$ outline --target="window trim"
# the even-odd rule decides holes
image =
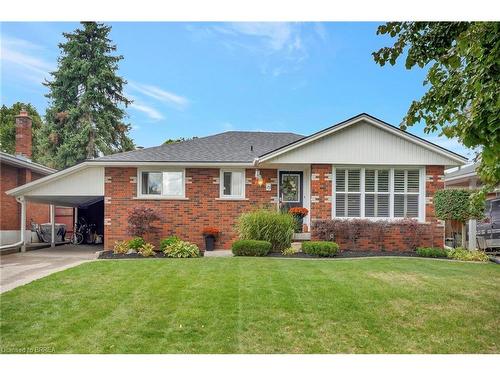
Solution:
[[[246,200],[246,169],[232,168],[221,168],[219,171],[219,196],[218,200]],[[229,195],[224,195],[224,172],[230,172],[232,173],[237,172],[242,173],[243,178],[242,189],[242,195],[236,195],[233,194]]]
[[[392,221],[404,219],[404,217],[394,217],[394,195],[399,194],[394,192],[394,170],[419,170],[419,193],[400,193],[401,194],[418,195],[418,202],[419,216],[414,218],[423,224],[426,219],[425,207],[426,201],[426,170],[425,166],[403,165],[399,166],[389,165],[332,165],[332,202],[331,217],[342,219],[357,219],[361,218],[375,221],[384,220]],[[389,170],[389,199],[389,217],[369,217],[365,216],[365,197],[367,193],[365,191],[365,173],[366,169],[384,170]],[[336,175],[338,169],[353,169],[360,170],[360,181],[361,185],[359,194],[361,194],[360,203],[360,217],[336,216],[336,194],[341,193],[348,194],[348,190],[347,183],[344,191],[337,192],[336,187]],[[372,192],[367,194],[374,194]]]
[[[160,168],[151,167],[147,168],[137,168],[136,185],[136,195],[137,199],[177,200],[186,200],[186,175],[185,168]],[[182,195],[163,195],[163,180],[162,183],[162,194],[157,195],[155,194],[142,194],[142,173],[163,173],[165,172],[182,172]]]

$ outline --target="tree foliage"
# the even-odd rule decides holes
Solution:
[[[477,200],[473,199],[473,195],[474,191],[466,189],[444,189],[436,192],[433,197],[436,216],[437,217],[442,220],[455,220],[463,223],[469,219],[477,218],[478,219],[482,218],[484,214],[484,200]]]
[[[123,122],[125,115],[124,108],[132,102],[123,95],[123,88],[127,81],[117,75],[118,63],[124,57],[112,54],[117,49],[108,37],[112,27],[94,22],[83,22],[81,27],[70,33],[62,33],[66,40],[59,44],[61,54],[58,60],[58,69],[51,73],[52,78],[44,84],[51,90],[47,96],[51,101],[46,113],[46,124],[42,128],[40,136],[45,155],[41,161],[50,166],[65,168],[87,159],[116,152],[132,150],[134,146],[132,140],[127,136],[131,126]]]
[[[402,128],[424,121],[426,133],[439,130],[449,138],[457,137],[466,147],[480,149],[481,162],[478,172],[483,182],[491,187],[500,183],[500,23],[496,22],[389,22],[378,27],[377,34],[388,35],[396,39],[392,47],[385,47],[373,53],[375,61],[382,66],[388,62],[393,66],[401,55],[406,54],[405,68],[410,69],[416,66],[423,68],[430,65],[424,84],[428,86],[428,90],[420,100],[413,101],[403,121]]]
[[[157,211],[151,208],[140,206],[136,207],[129,212],[128,219],[128,231],[131,235],[135,236],[142,237],[146,234],[155,233],[160,229],[155,226],[155,222],[159,221],[161,219]]]
[[[32,119],[33,145],[33,152],[32,159],[36,162],[38,155],[38,151],[37,142],[39,137],[35,136],[42,126],[42,121],[35,107],[28,103],[17,102],[8,108],[5,104],[0,109],[0,145],[1,151],[11,154],[15,154],[15,137],[16,133],[15,126],[16,121],[15,116],[19,115],[20,111],[24,108]]]

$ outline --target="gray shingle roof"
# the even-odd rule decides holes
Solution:
[[[210,136],[198,138],[182,142],[137,150],[100,157],[92,160],[98,161],[154,162],[252,162],[255,158],[300,139],[305,136],[292,133],[266,132],[230,131]]]

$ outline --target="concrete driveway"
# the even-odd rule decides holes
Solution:
[[[56,272],[64,270],[92,260],[97,258],[96,252],[102,250],[102,247],[86,245],[64,245],[53,248],[47,248],[30,251],[23,253],[16,253],[0,256],[0,293],[10,290],[18,286],[23,285]]]

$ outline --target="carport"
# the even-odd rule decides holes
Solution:
[[[6,193],[16,197],[16,199],[21,206],[21,238],[19,243],[14,245],[21,246],[21,251],[25,252],[27,243],[25,229],[27,224],[26,209],[26,202],[33,202],[44,203],[50,205],[51,240],[51,246],[56,247],[55,206],[73,207],[75,209],[74,222],[76,224],[79,209],[87,209],[93,205],[99,204],[103,206],[104,194],[104,168],[99,166],[90,166],[86,163],[82,163],[72,167],[58,172],[8,191]],[[104,222],[103,214],[101,220]]]

